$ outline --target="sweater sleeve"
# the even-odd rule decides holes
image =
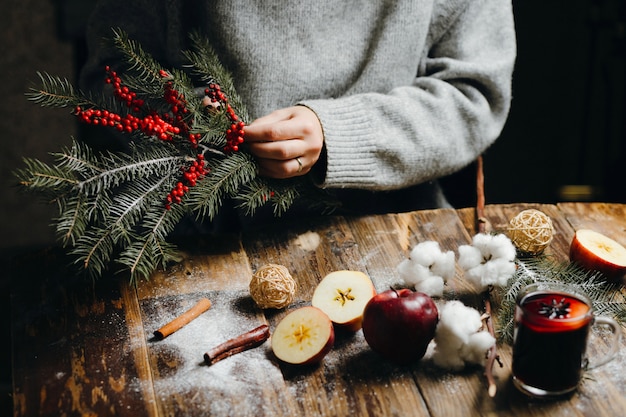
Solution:
[[[326,171],[320,186],[326,188],[353,188],[371,190],[399,189],[418,184],[455,172],[472,162],[497,139],[507,118],[511,99],[511,81],[516,53],[514,25],[510,0],[470,0],[444,3],[433,17],[427,43],[413,85],[399,86],[386,93],[362,93],[332,99],[306,100],[301,103],[316,112],[322,125],[325,137]]]

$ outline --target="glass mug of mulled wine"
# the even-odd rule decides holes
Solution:
[[[514,385],[522,392],[533,397],[546,398],[559,397],[573,392],[578,386],[585,371],[602,365],[614,358],[619,350],[621,329],[617,322],[611,318],[594,316],[591,301],[583,292],[572,286],[560,283],[547,282],[528,285],[519,292],[516,303],[513,348],[512,373]],[[589,358],[586,354],[590,330],[595,325],[607,326],[611,331],[608,352],[600,358]]]

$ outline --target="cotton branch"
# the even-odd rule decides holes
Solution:
[[[485,198],[484,179],[483,158],[481,154],[477,159],[476,191],[477,189],[476,224],[478,233],[486,233],[491,227],[485,215]],[[495,360],[502,366],[499,355],[497,352],[497,345],[495,342],[488,351],[485,369],[485,374],[488,384],[488,392],[490,397],[495,397],[497,389],[493,373],[493,367]],[[495,337],[495,333],[492,320],[491,321],[492,312],[490,298],[490,294],[492,287],[490,287],[483,292],[483,298],[485,311],[486,315],[485,320],[489,333]]]

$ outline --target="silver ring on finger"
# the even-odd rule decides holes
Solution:
[[[295,159],[298,164],[298,166],[297,173],[298,173],[302,172],[303,168],[303,165],[299,157],[296,157]]]

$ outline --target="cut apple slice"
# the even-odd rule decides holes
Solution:
[[[322,279],[314,291],[312,298],[312,305],[320,309],[326,313],[333,323],[344,329],[356,332],[361,328],[362,324],[363,311],[366,305],[369,301],[376,293],[375,287],[369,277],[361,271],[341,270],[339,271],[331,272]]]
[[[335,336],[332,322],[324,312],[315,307],[307,306],[295,310],[286,315],[278,324],[271,337],[271,345],[274,355],[281,361],[292,364],[314,364],[320,362],[333,347]]]
[[[608,237],[600,233],[586,229],[581,229],[576,232],[571,243],[569,256],[571,261],[588,270],[601,272],[608,278],[612,280],[620,280],[626,276],[626,248],[619,243]]]

